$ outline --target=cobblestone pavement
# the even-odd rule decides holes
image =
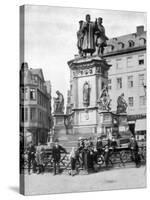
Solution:
[[[134,166],[131,167],[117,168],[109,170],[100,171],[96,173],[92,173],[87,175],[77,175],[72,177],[67,174],[60,174],[55,176],[54,177],[52,173],[45,173],[42,175],[32,174],[30,175],[26,174],[25,177],[25,187],[26,187],[25,191],[26,195],[43,194],[57,193],[76,192],[92,191],[101,190],[125,189],[134,188],[141,188],[146,187],[146,170],[145,166],[143,166],[139,168],[134,167]]]

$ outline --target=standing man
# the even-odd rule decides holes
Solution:
[[[60,145],[59,145],[58,141],[59,142],[57,138],[55,141],[54,147],[53,145],[52,151],[53,165],[53,171],[54,175],[56,175],[57,169],[59,174],[59,163],[61,158],[61,154],[62,152],[67,153],[65,149]]]
[[[35,155],[36,150],[31,140],[31,144],[30,142],[29,146],[27,150],[28,156],[28,174],[30,174],[31,166],[32,164],[33,168],[33,172],[37,171],[36,170]]]
[[[99,155],[101,155],[103,150],[103,145],[101,137],[99,136],[97,139],[96,145],[96,149]]]
[[[83,33],[82,50],[84,54],[85,57],[87,53],[90,53],[91,55],[92,57],[92,55],[95,51],[95,44],[94,37],[95,27],[95,23],[91,22],[91,18],[89,14],[87,14],[86,17],[86,22],[83,22],[83,24],[81,28],[81,32]]]
[[[39,141],[37,148],[36,149],[36,158],[38,169],[38,173],[41,174],[39,173],[44,173],[44,161],[43,163],[44,159],[44,151],[43,147]]]
[[[104,49],[104,47],[108,46],[107,45],[106,40],[107,42],[108,38],[105,34],[105,29],[103,25],[102,24],[103,20],[100,16],[98,19],[98,21],[96,21],[96,45],[98,48],[98,55],[103,55]]]
[[[83,39],[84,35],[82,31],[83,22],[81,19],[79,22],[79,30],[77,32],[77,46],[79,51],[79,55],[82,56],[83,56],[82,47],[83,43]]]
[[[131,150],[131,155],[133,160],[135,161],[136,167],[140,167],[140,162],[139,149],[137,141],[136,141],[134,136],[132,136],[131,139],[129,147]]]

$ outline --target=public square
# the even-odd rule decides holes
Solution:
[[[122,22],[128,21],[129,13],[125,12],[118,13],[120,20],[116,29],[116,24],[112,23],[116,19],[111,17],[113,15],[117,16],[116,11],[109,11],[86,10],[71,8],[56,8],[25,5],[20,8],[22,15],[22,23],[24,23],[24,14],[29,17],[25,24],[26,32],[25,37],[30,45],[24,49],[26,56],[24,60],[21,59],[20,78],[20,172],[25,173],[21,183],[25,180],[25,184],[21,184],[22,194],[29,195],[93,191],[136,188],[142,188],[146,186],[146,97],[146,28],[146,18],[144,14],[137,13],[142,20],[135,20],[135,14],[133,11],[133,24],[129,27],[125,26],[127,31],[123,32]],[[37,38],[41,39],[41,43],[36,42],[31,35],[36,35]],[[39,53],[35,53],[32,49],[39,49]],[[75,170],[79,170],[79,174],[73,175]],[[64,171],[58,175],[59,168]],[[43,21],[36,20],[43,17]],[[53,171],[46,171],[53,167]],[[62,16],[67,19],[62,21]],[[29,173],[33,170],[36,174]],[[60,34],[55,34],[51,31],[53,26],[53,32]],[[35,64],[38,68],[32,68]],[[69,168],[71,175],[67,173]],[[53,18],[49,13],[53,13]],[[116,163],[120,165],[115,167]]]
[[[32,174],[30,175],[26,174],[25,177],[25,195],[29,195],[48,194],[74,192],[96,191],[109,190],[119,189],[123,189],[142,188],[146,187],[146,170],[145,166],[143,166],[139,168],[135,168],[134,164],[130,165],[132,166],[126,166],[122,168],[117,168],[109,170],[100,171],[96,173],[92,173],[87,175],[79,175],[73,176],[73,177],[66,174],[62,174],[54,176],[53,175],[52,173],[45,173],[41,175]]]

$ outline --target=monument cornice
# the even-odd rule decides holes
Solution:
[[[84,112],[85,109],[88,110],[98,109],[98,106],[94,106],[90,107],[86,107],[76,108],[72,108],[73,111],[78,111],[79,109],[79,111],[83,110]]]
[[[70,69],[82,69],[94,67],[99,67],[101,65],[102,68],[104,65],[105,69],[107,69],[105,68],[109,69],[111,65],[107,64],[106,60],[102,58],[99,56],[90,56],[88,57],[82,57],[78,58],[68,61],[68,66],[69,64]]]

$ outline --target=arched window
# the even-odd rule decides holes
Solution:
[[[124,43],[122,42],[118,42],[118,45],[119,49],[123,49],[124,47]]]
[[[110,52],[114,50],[114,45],[110,44],[107,46],[107,52]]]
[[[146,44],[146,39],[145,38],[141,38],[139,39],[140,45],[141,46]]]
[[[130,40],[128,41],[129,47],[133,47],[134,45],[134,41],[132,40]]]

